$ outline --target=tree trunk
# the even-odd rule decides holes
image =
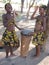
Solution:
[[[24,0],[21,0],[21,13],[23,13],[23,10]]]

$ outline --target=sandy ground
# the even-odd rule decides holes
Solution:
[[[30,42],[29,51],[28,54],[26,58],[22,58],[22,57],[20,57],[20,47],[17,50],[16,49],[13,51],[16,54],[16,56],[10,57],[9,58],[5,58],[5,50],[4,49],[0,49],[0,65],[49,65],[49,36],[46,42],[46,46],[45,46],[45,52],[41,51],[41,53],[39,57],[34,57],[34,54],[35,54],[35,46],[34,45],[32,45],[32,42]],[[0,25],[0,39],[1,39],[3,33],[5,28],[2,25]],[[20,31],[19,30],[17,30],[17,34],[19,38],[19,41],[21,39]],[[26,23],[25,25],[28,25],[28,23]],[[30,26],[32,23],[30,23]],[[24,24],[23,25],[24,25]]]

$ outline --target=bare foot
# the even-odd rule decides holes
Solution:
[[[14,54],[10,54],[10,56],[17,56]]]
[[[7,58],[8,58],[8,56],[4,57]]]
[[[20,55],[20,57],[25,58],[28,56],[24,56]]]
[[[35,55],[32,57],[39,57],[39,55]]]

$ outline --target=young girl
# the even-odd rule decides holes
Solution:
[[[6,29],[4,33],[3,34],[2,40],[3,40],[5,46],[6,54],[6,58],[7,58],[10,51],[10,55],[15,55],[13,54],[12,45],[16,45],[17,49],[19,46],[19,41],[17,35],[16,37],[15,27],[14,29],[15,25],[19,30],[21,28],[17,27],[14,21],[14,17],[12,13],[11,14],[12,8],[12,7],[10,3],[9,3],[5,4],[5,6],[6,14],[3,14],[3,24],[5,28],[6,26]]]
[[[36,12],[38,8],[36,8],[36,9],[32,16],[31,15],[31,19],[35,19],[34,18],[36,19],[36,22],[35,31],[34,31],[32,43],[36,46],[36,56],[39,56],[40,54],[40,46],[44,44],[46,36],[46,32],[45,34],[46,30],[46,21],[47,23],[46,19],[47,21],[46,12],[46,7],[47,6],[43,5],[39,7],[39,13],[41,14],[36,17],[35,18],[34,15]]]

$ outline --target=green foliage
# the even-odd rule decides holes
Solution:
[[[10,2],[12,1],[10,0],[3,0],[3,3]]]
[[[3,0],[3,3],[6,3],[6,0]]]

